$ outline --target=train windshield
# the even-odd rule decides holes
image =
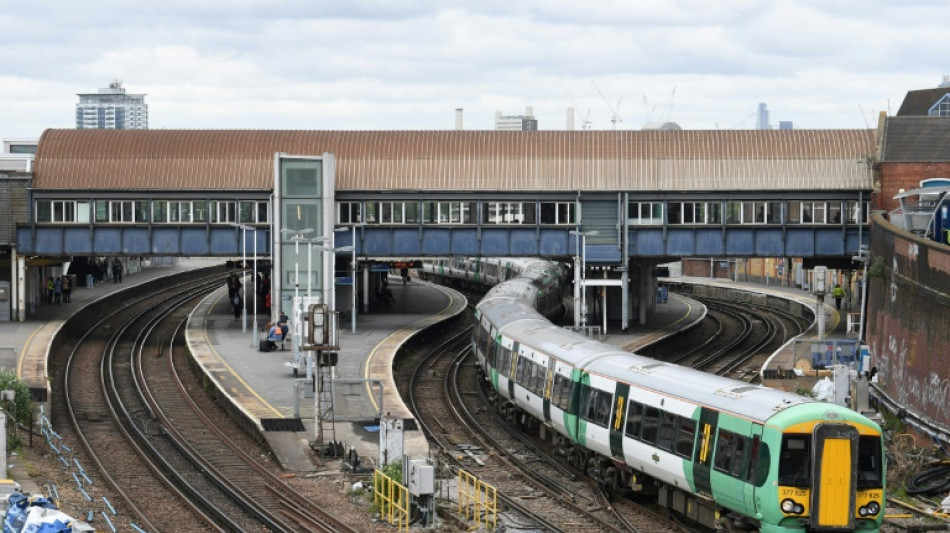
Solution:
[[[862,436],[859,438],[858,451],[858,460],[857,489],[860,490],[883,488],[883,483],[882,474],[883,470],[881,445],[881,441],[880,437],[872,436]]]
[[[811,483],[810,453],[811,443],[811,434],[785,434],[783,436],[779,464],[778,481],[779,485],[798,487],[809,487]]]

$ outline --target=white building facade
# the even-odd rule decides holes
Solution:
[[[95,93],[78,93],[80,100],[76,107],[76,129],[148,129],[148,107],[145,101],[145,94],[128,94],[119,79],[111,82],[108,88],[101,88]]]

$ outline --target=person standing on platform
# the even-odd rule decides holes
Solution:
[[[122,274],[123,268],[122,264],[117,257],[113,263],[112,271],[113,277],[113,283],[121,283]]]
[[[235,292],[231,297],[231,303],[233,307],[234,317],[235,321],[240,319],[242,307],[243,302],[239,292]]]
[[[70,301],[71,289],[71,280],[69,276],[64,276],[62,279],[62,293],[63,303],[67,303]]]
[[[841,310],[841,305],[842,299],[844,295],[844,291],[840,284],[836,284],[833,289],[833,296],[835,300],[836,309]]]
[[[49,277],[47,281],[46,288],[46,295],[45,299],[47,304],[52,305],[53,301],[54,285],[53,277]]]
[[[53,290],[54,296],[54,303],[59,306],[61,302],[62,290],[62,281],[60,277],[57,277],[53,282],[54,286]]]

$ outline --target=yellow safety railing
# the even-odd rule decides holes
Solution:
[[[396,526],[398,530],[409,530],[409,510],[410,502],[408,488],[383,473],[379,470],[375,470],[373,479],[374,503],[380,512],[381,519]]]
[[[458,502],[458,513],[466,519],[470,519],[480,524],[484,524],[489,531],[494,531],[497,527],[497,491],[495,487],[483,482],[473,475],[463,470],[459,470],[458,481],[459,493]]]

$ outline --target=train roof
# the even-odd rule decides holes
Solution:
[[[594,360],[584,367],[584,371],[612,377],[633,386],[655,391],[664,395],[674,396],[686,401],[759,422],[764,422],[776,414],[794,405],[815,402],[810,398],[762,386],[755,385],[681,366],[631,354],[615,355],[611,354]]]

